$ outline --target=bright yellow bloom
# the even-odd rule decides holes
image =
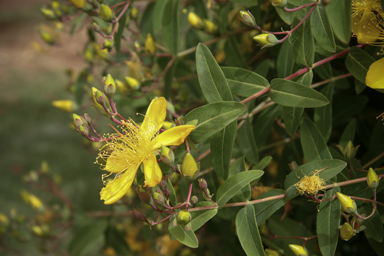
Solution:
[[[384,89],[384,71],[383,73],[384,67],[384,58],[381,58],[370,65],[365,79],[366,85],[374,89]]]
[[[102,165],[104,170],[110,172],[108,176],[114,173],[116,174],[115,178],[104,187],[100,192],[101,198],[105,204],[112,204],[124,196],[131,186],[138,168],[143,162],[143,167],[145,179],[145,186],[154,187],[162,180],[162,173],[154,154],[162,145],[167,146],[173,145],[177,146],[182,144],[187,136],[195,129],[195,125],[183,125],[172,128],[160,134],[157,132],[163,125],[166,114],[167,104],[165,98],[162,97],[151,101],[143,122],[140,126],[130,119],[122,125],[123,134],[118,132],[120,136],[111,136],[111,140],[101,149],[98,158],[106,161],[105,165]]]

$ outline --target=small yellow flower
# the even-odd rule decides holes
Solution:
[[[124,196],[131,186],[139,166],[143,163],[143,168],[145,179],[145,186],[154,187],[162,180],[162,173],[154,154],[162,145],[167,146],[173,145],[178,146],[182,144],[187,136],[195,129],[195,125],[181,125],[170,129],[160,134],[157,131],[162,127],[166,114],[167,103],[164,97],[152,100],[149,106],[142,125],[140,126],[130,119],[122,125],[123,134],[118,132],[120,136],[111,136],[112,139],[101,149],[98,157],[106,162],[102,167],[111,174],[116,174],[115,178],[104,187],[100,192],[101,198],[105,204],[112,204]]]
[[[383,73],[384,67],[384,58],[381,58],[370,65],[365,80],[367,86],[372,88],[375,89],[384,89],[384,71]]]
[[[295,185],[300,194],[302,195],[305,193],[311,194],[312,195],[318,193],[318,191],[323,189],[325,183],[323,179],[319,177],[319,172],[323,170],[324,169],[320,170],[316,170],[314,174],[312,176],[308,176],[304,175],[304,177],[297,183]]]

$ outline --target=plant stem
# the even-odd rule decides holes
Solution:
[[[190,183],[188,195],[186,202],[186,210],[188,210],[190,200],[192,192],[193,183]]]
[[[365,181],[367,180],[367,177],[362,177],[364,178],[361,178],[345,181],[337,183],[338,182],[328,185],[324,186],[323,188],[324,190],[336,187],[336,186],[340,186],[339,187],[353,184]],[[383,178],[384,176],[384,174],[380,174],[382,175],[378,175],[378,177]]]
[[[298,7],[290,9],[291,8],[284,7],[283,11],[284,10],[286,12],[295,12],[306,7],[310,7],[309,6],[317,4],[317,2],[310,2],[312,3],[308,3]]]

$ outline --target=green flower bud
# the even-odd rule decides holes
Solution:
[[[44,17],[50,20],[55,20],[56,18],[56,16],[53,10],[49,9],[42,7],[44,8],[40,8],[42,9],[40,10]]]
[[[292,244],[289,244],[289,247],[295,255],[296,256],[308,256],[308,253],[306,249],[301,246]]]
[[[139,196],[140,200],[146,204],[151,204],[152,200],[152,198],[146,190],[146,189],[140,186],[139,185],[136,189],[136,191]]]
[[[343,154],[345,158],[349,161],[351,161],[355,156],[359,147],[360,146],[354,147],[353,142],[349,141],[344,149],[344,150]]]
[[[49,166],[47,162],[46,161],[42,161],[41,166],[41,171],[44,173],[48,173],[49,171]]]
[[[88,124],[92,124],[92,120],[91,116],[87,113],[85,113],[84,116],[85,119]]]
[[[340,232],[339,234],[341,239],[345,240],[346,241],[347,241],[354,236],[354,234],[352,226],[347,222],[345,222],[342,226],[340,230]]]
[[[45,41],[44,42],[50,45],[54,45],[55,44],[55,40],[53,35],[47,31],[43,29],[40,29],[40,34],[41,38]]]
[[[367,183],[370,188],[374,190],[376,189],[379,184],[379,179],[375,171],[371,168],[370,167],[367,175]]]
[[[154,202],[159,205],[163,205],[164,203],[164,197],[159,193],[158,192],[154,192],[153,195]]]
[[[85,0],[69,0],[72,4],[73,5],[77,8],[83,8],[85,5]]]
[[[207,189],[207,183],[205,179],[204,178],[200,178],[198,181],[200,189],[203,191],[206,191]]]
[[[196,197],[195,195],[191,197],[190,201],[193,207],[194,206],[198,203],[198,200],[197,195]]]
[[[161,148],[161,158],[163,162],[167,164],[167,165],[174,166],[174,153],[167,147],[162,145]]]
[[[245,24],[251,27],[254,27],[256,24],[254,16],[253,16],[249,10],[247,12],[245,11],[240,11],[240,15],[242,20],[244,23]]]
[[[79,127],[79,131],[81,135],[87,138],[89,137],[89,134],[90,136],[89,130],[86,126],[82,125],[80,126]]]
[[[197,164],[195,160],[191,154],[187,152],[186,156],[185,156],[181,166],[181,172],[183,176],[187,181],[192,182],[197,178],[199,171],[199,164]]]
[[[280,255],[277,251],[270,249],[266,248],[268,249],[265,249],[265,256],[280,256]]]
[[[103,115],[108,117],[111,116],[110,114],[106,112],[105,108],[111,113],[112,111],[108,101],[105,94],[101,91],[94,87],[92,87],[93,99],[94,103],[93,107],[100,113]]]
[[[116,91],[116,84],[113,78],[109,73],[106,78],[105,76],[103,79],[103,85],[105,94],[110,98],[112,98]]]
[[[111,21],[113,17],[113,13],[109,6],[104,4],[101,4],[100,7],[99,12],[99,16],[106,21]]]
[[[269,233],[269,231],[265,221],[263,223],[259,225],[258,230],[259,228],[259,233],[262,235],[267,236]]]
[[[355,214],[357,211],[357,207],[355,202],[349,197],[339,192],[337,192],[337,196],[342,207],[344,211],[348,213]]]
[[[74,123],[73,123],[76,128],[77,130],[79,126],[83,125],[83,122],[80,116],[76,114],[73,114],[73,117]]]
[[[287,4],[287,0],[269,0],[274,7],[280,8],[284,8]]]
[[[112,49],[114,45],[114,41],[107,39],[106,39],[103,44],[103,49],[108,49],[109,51],[112,50]]]
[[[177,220],[180,224],[185,225],[187,225],[192,219],[192,217],[190,213],[186,210],[182,210],[178,212],[177,216]]]
[[[279,41],[275,36],[275,35],[268,33],[263,33],[265,34],[260,34],[252,38],[256,41],[256,42],[262,46],[264,46],[261,48],[270,47],[271,47],[279,43]]]

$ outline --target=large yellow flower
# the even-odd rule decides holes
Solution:
[[[187,136],[195,129],[195,125],[183,125],[177,126],[159,134],[159,130],[163,125],[166,115],[167,104],[165,99],[162,97],[151,101],[143,122],[141,127],[132,120],[123,123],[122,128],[123,132],[118,134],[121,136],[111,136],[111,140],[101,149],[98,157],[106,161],[105,165],[102,165],[104,170],[116,175],[114,179],[108,183],[100,192],[101,197],[105,204],[112,204],[124,196],[131,186],[139,166],[143,163],[145,180],[145,185],[151,187],[155,186],[162,180],[162,174],[154,153],[161,145],[168,146],[172,145],[177,146],[182,144]]]

